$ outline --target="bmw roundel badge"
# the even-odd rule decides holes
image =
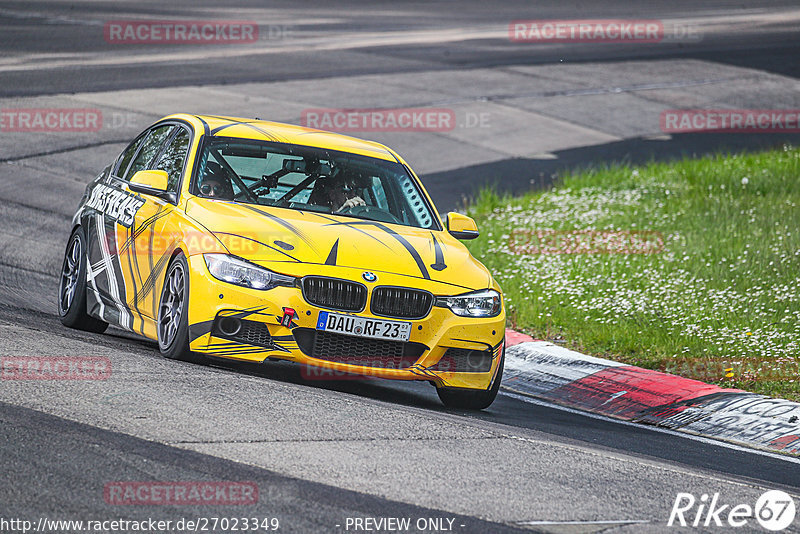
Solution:
[[[362,274],[363,279],[368,282],[375,282],[377,279],[377,275],[373,274],[375,273],[369,272],[367,271]]]

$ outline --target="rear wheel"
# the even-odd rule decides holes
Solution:
[[[109,327],[107,323],[91,316],[87,312],[87,292],[86,273],[87,267],[86,248],[86,239],[82,228],[78,227],[73,231],[67,245],[60,278],[58,299],[60,320],[65,326],[81,330],[98,333],[104,332]]]
[[[498,393],[502,378],[504,366],[505,352],[505,348],[503,348],[495,377],[487,390],[452,389],[448,388],[437,388],[437,394],[444,405],[450,408],[466,409],[471,410],[481,410],[489,407],[494,401]]]
[[[188,264],[184,255],[177,255],[168,268],[160,300],[157,323],[157,333],[160,352],[167,358],[180,360],[197,362],[201,359],[189,350],[188,323],[189,279],[188,272]]]

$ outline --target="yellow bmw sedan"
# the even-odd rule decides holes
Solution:
[[[259,120],[177,114],[158,121],[133,140],[116,160],[88,185],[73,220],[60,278],[58,305],[63,325],[102,333],[110,323],[158,342],[163,356],[183,360],[222,358],[246,361],[291,360],[318,372],[312,376],[362,375],[399,380],[424,380],[434,385],[445,406],[472,409],[486,409],[495,399],[503,373],[505,312],[501,290],[486,268],[473,257],[460,241],[479,236],[473,219],[451,212],[442,221],[417,176],[397,153],[381,144],[308,128]]]

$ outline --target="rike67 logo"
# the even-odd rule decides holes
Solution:
[[[721,502],[719,493],[701,495],[699,499],[689,493],[679,493],[673,505],[667,525],[682,527],[748,527],[748,531],[756,528],[755,521],[764,529],[775,532],[788,528],[794,521],[796,513],[795,502],[789,494],[778,490],[770,490],[759,496],[754,506],[745,503],[735,504]]]

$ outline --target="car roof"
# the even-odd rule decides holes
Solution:
[[[348,152],[391,161],[399,161],[392,150],[381,144],[335,133],[294,125],[255,119],[208,115],[174,114],[163,119],[183,119],[195,124],[196,128],[207,135],[225,137],[233,137],[271,141]]]

